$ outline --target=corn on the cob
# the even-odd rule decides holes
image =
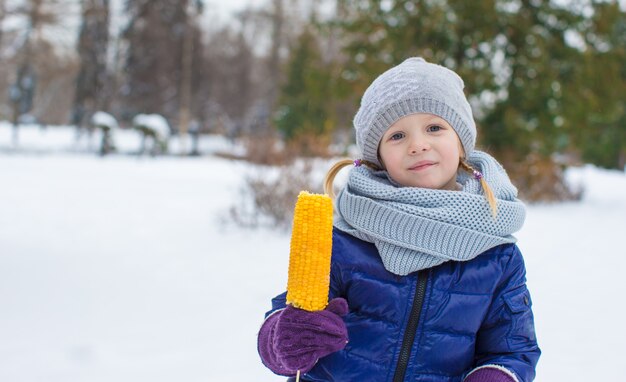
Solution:
[[[332,248],[332,228],[333,210],[332,201],[328,195],[313,194],[303,191],[299,195],[295,208],[291,242],[287,291],[287,303],[299,308],[310,311],[324,310],[328,302],[330,263]]]

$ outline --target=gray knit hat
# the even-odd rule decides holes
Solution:
[[[419,57],[413,57],[388,70],[375,79],[365,92],[359,109],[354,119],[357,145],[361,151],[363,158],[380,166],[377,153],[380,140],[387,129],[398,120],[407,115],[418,113],[428,113],[436,115],[447,121],[454,129],[459,137],[467,157],[474,149],[476,138],[476,128],[470,106],[463,92],[464,82],[455,72],[442,66],[430,63]]]

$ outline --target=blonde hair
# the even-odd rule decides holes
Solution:
[[[326,174],[324,181],[324,192],[334,199],[335,195],[333,189],[333,182],[338,172],[345,167],[351,165],[365,165],[375,170],[380,170],[380,167],[373,163],[368,161],[359,159],[355,160],[349,159],[342,159],[333,165]],[[489,204],[493,217],[495,218],[497,214],[497,203],[493,192],[481,173],[474,169],[465,159],[461,158],[459,162],[459,168],[467,172],[474,177],[479,179],[485,196]]]
[[[324,184],[324,192],[334,199],[335,195],[333,189],[333,184],[335,177],[340,170],[345,167],[349,165],[365,165],[375,170],[380,170],[380,168],[375,164],[366,160],[359,159],[355,160],[349,159],[342,159],[336,163],[330,168],[325,177]]]
[[[483,174],[476,170],[462,157],[459,162],[459,167],[480,181],[483,191],[484,195],[488,202],[493,216],[495,218],[497,214],[497,204],[496,199],[490,187],[487,182],[484,178]]]

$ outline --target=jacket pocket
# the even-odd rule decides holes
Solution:
[[[532,301],[528,289],[523,285],[513,290],[506,292],[503,296],[507,311],[510,315],[510,324],[507,336],[507,342],[510,349],[514,351],[519,350],[536,343],[536,337],[534,327],[534,320],[532,312]]]
[[[503,297],[507,306],[512,313],[520,313],[530,309],[532,305],[532,302],[530,298],[530,294],[525,285],[523,285],[515,289],[504,294]]]

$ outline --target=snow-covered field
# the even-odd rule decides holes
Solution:
[[[254,231],[240,229],[224,221],[229,206],[237,200],[247,165],[208,156],[197,158],[140,158],[124,154],[99,158],[74,144],[72,130],[27,128],[20,132],[20,149],[12,148],[9,125],[0,124],[0,381],[14,382],[95,381],[135,382],[240,381],[284,381],[263,368],[256,353],[256,332],[272,296],[283,290],[286,281],[289,234],[265,229]],[[543,352],[536,381],[622,381],[625,373],[626,335],[623,276],[626,262],[623,238],[626,231],[626,174],[586,167],[570,171],[569,178],[586,186],[584,202],[529,206],[527,223],[518,236],[527,262],[529,287],[533,295],[538,336]],[[201,147],[228,149],[228,142],[208,138]],[[132,152],[138,140],[128,134],[122,145]]]

